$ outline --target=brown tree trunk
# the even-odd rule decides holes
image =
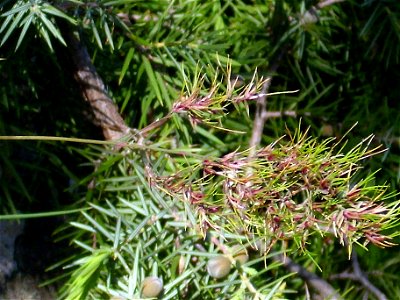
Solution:
[[[81,89],[81,92],[85,100],[90,104],[94,117],[94,123],[102,128],[103,134],[106,140],[113,140],[121,138],[128,133],[130,128],[126,125],[123,119],[119,113],[118,108],[108,94],[105,88],[103,81],[96,71],[96,70],[92,63],[86,47],[82,41],[78,37],[69,26],[64,26],[63,35],[67,43],[69,53],[72,59],[74,76]]]

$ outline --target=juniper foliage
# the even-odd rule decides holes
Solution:
[[[398,91],[394,88],[399,70],[393,66],[399,61],[399,5],[397,1],[171,1],[68,1],[21,0],[1,2],[0,73],[3,79],[0,119],[0,134],[10,136],[58,136],[58,144],[47,137],[39,138],[40,142],[2,142],[2,210],[7,213],[31,212],[43,194],[51,196],[41,210],[55,209],[54,214],[70,213],[67,224],[58,229],[56,239],[70,242],[69,257],[50,269],[64,268],[63,274],[48,282],[61,280],[65,284],[59,296],[68,299],[79,299],[159,297],[163,299],[303,299],[308,292],[336,298],[356,299],[373,292],[368,285],[357,285],[346,275],[349,256],[357,252],[366,271],[376,270],[373,286],[392,298],[400,295],[395,271],[399,260],[397,252],[379,248],[395,246],[399,203],[394,195],[399,183],[398,135]],[[125,121],[133,130],[121,140],[101,142],[99,134],[81,112],[90,110],[83,103],[71,75],[68,37],[71,33],[87,46],[92,62]],[[265,122],[259,146],[250,144],[261,98],[266,99]],[[332,288],[316,290],[303,273],[293,274],[288,262],[291,258]],[[77,146],[61,142],[80,142]]]

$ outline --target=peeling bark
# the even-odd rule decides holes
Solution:
[[[67,43],[69,52],[72,59],[74,77],[81,89],[81,92],[85,100],[90,104],[94,117],[94,123],[102,128],[103,134],[106,140],[113,140],[121,138],[129,132],[130,128],[126,125],[115,104],[108,94],[102,79],[98,74],[92,63],[86,47],[82,41],[78,38],[70,28],[66,27],[64,29],[63,36]]]

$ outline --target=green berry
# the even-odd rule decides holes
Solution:
[[[141,293],[142,297],[147,298],[154,298],[159,296],[163,289],[163,283],[161,279],[155,276],[149,276],[144,279],[142,283],[142,288]]]
[[[247,251],[245,247],[241,245],[236,245],[231,248],[231,251],[233,258],[241,264],[245,264],[249,259],[249,256]]]
[[[210,259],[208,262],[207,267],[208,274],[212,277],[218,279],[226,277],[229,273],[231,268],[231,261],[226,257],[222,255],[220,255]]]

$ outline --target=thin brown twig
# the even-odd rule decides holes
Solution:
[[[256,149],[260,144],[262,136],[265,123],[268,117],[267,105],[267,101],[268,91],[270,87],[272,79],[272,76],[269,76],[263,85],[262,89],[260,93],[263,96],[259,98],[256,103],[256,110],[254,118],[253,125],[252,135],[249,144],[251,150],[249,154],[250,157],[254,156]],[[281,51],[277,59],[271,67],[269,68],[268,73],[275,73],[279,66],[280,61],[286,52],[287,46],[284,46]]]
[[[355,276],[355,280],[359,281],[369,292],[375,295],[377,299],[382,300],[386,300],[388,299],[385,294],[372,284],[368,279],[366,275],[362,270],[359,264],[358,257],[356,252],[353,248],[351,256],[353,271]]]
[[[327,0],[319,2],[316,6],[318,9],[322,9],[322,8],[338,3],[346,1],[344,0]]]
[[[259,98],[256,103],[256,110],[253,125],[252,135],[249,143],[252,150],[251,156],[253,156],[256,150],[256,147],[260,144],[264,126],[267,116],[266,117],[267,111],[267,93],[271,83],[272,77],[269,77],[269,80],[264,83],[261,93],[265,95],[265,96]]]
[[[285,116],[292,117],[296,117],[300,114],[295,111],[290,110],[286,110],[284,111],[266,111],[265,114],[265,118],[279,118]],[[312,115],[308,112],[304,112],[302,115],[308,116]]]
[[[282,263],[289,271],[297,273],[300,277],[304,279],[307,284],[317,293],[324,299],[337,300],[342,299],[335,289],[326,281],[313,273],[308,271],[300,265],[294,262],[286,256],[279,255],[274,258]]]
[[[268,113],[267,108],[267,96],[270,85],[271,85],[272,77],[271,75],[268,80],[264,83],[261,93],[266,96],[261,97],[257,100],[256,109],[253,125],[252,135],[250,140],[249,145],[252,150],[250,152],[250,156],[254,155],[256,148],[260,143],[265,123],[267,118],[271,116],[276,117],[275,113],[272,115],[272,112]],[[281,51],[273,65],[269,68],[268,73],[275,73],[279,66],[280,62],[282,58],[289,50],[288,45],[284,45],[281,50]],[[328,6],[337,3],[345,1],[343,0],[327,0],[317,3],[316,7],[312,7],[309,11],[310,14],[315,13],[315,10],[319,10]]]
[[[347,280],[345,279],[355,280],[355,281],[359,279],[357,277],[353,272],[345,271],[340,273],[331,275],[329,277],[330,280]]]
[[[340,279],[338,280],[348,279],[360,282],[365,289],[369,292],[376,296],[377,300],[386,300],[388,299],[385,294],[381,291],[368,280],[368,276],[366,274],[361,268],[358,259],[358,255],[353,247],[351,255],[352,267],[353,271],[351,272],[347,270],[341,273],[329,276],[330,280]]]

